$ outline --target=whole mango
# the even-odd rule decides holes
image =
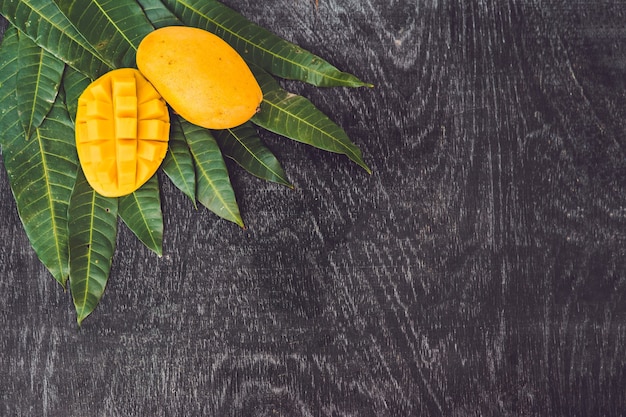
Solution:
[[[256,113],[263,98],[262,92],[250,69],[240,55],[227,43],[219,37],[202,29],[183,26],[170,26],[158,29],[147,35],[141,42],[138,48],[136,59],[139,70],[154,86],[174,111],[191,123],[210,129],[222,129],[231,128],[242,124],[248,120]]]
[[[76,145],[80,163],[87,180],[94,190],[105,197],[117,197],[132,193],[153,176],[164,158],[168,149],[169,131],[169,114],[165,101],[137,69],[124,68],[108,72],[90,84],[79,97],[76,119]]]

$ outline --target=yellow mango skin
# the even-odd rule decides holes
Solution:
[[[118,197],[132,193],[152,177],[160,165],[167,152],[169,136],[169,115],[166,103],[160,95],[137,69],[125,68],[111,71],[91,83],[79,97],[76,119],[76,146],[80,163],[87,180],[95,191],[106,197]]]
[[[139,45],[136,57],[137,66],[141,72],[155,87],[174,111],[191,123],[210,129],[224,129],[239,126],[248,120],[256,113],[263,98],[262,92],[253,74],[241,56],[221,38],[205,30],[182,26],[171,26],[157,29],[146,36]]]

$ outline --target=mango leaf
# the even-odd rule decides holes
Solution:
[[[248,122],[240,126],[234,128],[214,131],[214,135],[224,155],[233,160],[250,173],[260,178],[287,186],[292,187],[284,171],[279,162],[272,152],[263,144],[256,131],[253,125]]]
[[[19,36],[18,31],[15,27],[9,26],[5,31],[0,48],[0,103],[3,103],[0,107],[0,145],[3,146],[8,142],[15,139],[18,136],[24,136],[24,132],[21,128],[17,108],[17,97],[16,93],[17,85],[18,64],[17,60],[19,48]]]
[[[11,29],[6,32],[1,52],[0,67],[0,95],[4,107],[0,124],[3,136],[3,158],[21,221],[34,250],[41,261],[60,284],[65,286],[69,272],[68,255],[67,214],[71,188],[75,180],[77,157],[74,146],[73,129],[60,96],[55,103],[45,121],[33,133],[32,137],[28,141],[17,116],[17,101],[9,98],[4,90],[15,87],[16,75],[17,69],[17,59],[7,60],[5,56],[16,50],[18,42],[15,30]]]
[[[83,171],[79,168],[76,183],[72,193],[68,212],[70,281],[70,286],[79,325],[97,306],[104,292],[108,279],[116,243],[118,202],[117,198],[109,198],[101,196],[93,190],[86,180]]]
[[[30,138],[32,131],[40,126],[56,99],[63,74],[65,64],[49,52],[45,51],[24,34],[20,32],[19,39],[18,62],[19,69],[17,81],[17,87],[18,111],[22,125],[26,133],[26,137]]]
[[[66,105],[71,119],[74,123],[78,104],[78,99],[83,92],[92,81],[90,78],[70,67],[66,67],[62,81],[62,85],[66,100]]]
[[[143,8],[145,14],[155,28],[159,28],[161,27],[183,25],[183,23],[170,11],[163,4],[160,0],[138,0],[139,5]]]
[[[282,78],[305,81],[317,86],[346,86],[351,87],[372,86],[363,82],[353,75],[339,70],[323,59],[251,22],[235,11],[215,0],[162,0],[184,24],[201,28],[218,35],[231,45],[245,60],[253,62],[273,74]]]
[[[150,249],[160,256],[162,255],[163,230],[163,218],[162,213],[158,177],[155,175],[136,191],[128,195],[119,198],[119,209],[118,213],[120,217],[133,233]]]
[[[191,199],[195,208],[196,204],[196,179],[194,163],[181,126],[179,118],[172,115],[170,118],[171,122],[171,128],[167,154],[161,166],[163,170],[175,186]]]
[[[141,40],[154,29],[148,20],[140,6],[133,0],[55,0],[60,9],[87,40],[96,50],[116,67],[134,67],[136,51]]]
[[[254,73],[263,91],[263,100],[261,104],[261,110],[254,115],[251,121],[263,128],[296,141],[302,142],[327,151],[343,154],[371,174],[370,168],[363,161],[360,149],[352,143],[344,130],[320,111],[307,99],[301,96],[290,93],[282,89],[273,77],[263,70],[253,66]]]
[[[89,44],[87,40],[81,35],[67,18],[59,9],[55,3],[49,0],[28,0],[10,1],[2,0],[0,4],[0,13],[11,23],[32,39],[41,47],[73,67],[94,79],[115,67],[113,61],[107,60]]]
[[[195,163],[196,171],[196,194],[199,202],[217,215],[238,225],[244,227],[226,166],[218,145],[210,131],[181,119],[181,126]]]

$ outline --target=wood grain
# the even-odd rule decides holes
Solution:
[[[264,132],[263,138],[280,158],[296,190],[258,181],[229,164],[247,229],[242,231],[202,209],[194,211],[190,202],[162,176],[165,229],[164,256],[157,259],[122,226],[111,278],[103,302],[79,330],[75,325],[70,299],[39,264],[21,228],[4,169],[0,169],[0,227],[4,236],[0,255],[0,415],[15,416],[532,416],[621,416],[626,408],[626,93],[626,4],[617,1],[353,0],[319,2],[228,0],[228,4],[253,20],[372,83],[375,89],[320,89],[285,81],[286,88],[306,96],[347,130],[375,172],[369,176],[344,157],[321,152]]]

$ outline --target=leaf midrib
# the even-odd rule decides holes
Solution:
[[[268,165],[261,160],[240,138],[233,130],[229,128],[228,131],[241,145],[255,160],[257,160],[260,165],[264,167],[270,172],[278,178],[282,179],[285,183],[289,183],[283,176],[276,172]]]
[[[92,0],[93,4],[94,3],[107,19],[115,28],[132,48],[137,52],[137,48],[116,23],[109,15],[104,9],[101,5],[99,1],[95,0]]]
[[[27,139],[31,136],[31,130],[33,127],[33,121],[35,114],[37,99],[36,99],[39,93],[40,83],[42,71],[43,63],[44,50],[41,48],[39,48],[39,65],[38,63],[39,70],[37,73],[35,89],[33,96],[35,97],[32,103],[28,125],[25,130]]]
[[[77,39],[77,38],[67,33],[66,28],[61,27],[52,21],[46,18],[46,15],[43,14],[41,8],[37,9],[31,4],[25,0],[22,0],[24,4],[25,4],[34,12],[44,21],[63,34],[90,52],[90,53],[104,64],[110,68],[114,68],[107,61],[94,50],[90,48],[92,45],[83,37]],[[72,23],[68,22],[74,29],[76,29]],[[36,40],[31,36],[29,35],[25,32],[31,39]]]
[[[222,196],[215,184],[211,179],[207,172],[201,164],[197,164],[200,166],[200,170],[203,176],[215,193],[216,196],[222,205],[234,219],[237,219],[237,223],[240,224],[239,216],[231,210],[229,206]]]
[[[193,189],[188,182],[181,165],[176,154],[170,150],[170,156],[174,162],[175,167],[179,174],[179,178],[182,178],[184,182],[186,190],[195,197],[195,192],[192,192]],[[194,206],[195,204],[195,199],[194,201]]]
[[[224,199],[215,184],[211,179],[208,173],[204,168],[204,164],[198,163],[196,165],[201,172],[202,175],[206,180],[218,199],[222,205],[237,223],[238,225],[243,226],[240,216],[233,212],[230,207]],[[198,155],[195,149],[195,146],[191,146],[190,149],[195,159],[199,161]],[[193,143],[193,141],[190,142]]]
[[[317,126],[317,125],[311,123],[294,113],[289,112],[283,108],[269,101],[264,101],[269,105],[275,109],[280,112],[288,115],[295,118],[295,119],[313,129],[313,130],[318,132],[322,135],[331,139],[335,143],[339,144],[339,146],[345,148],[346,150],[345,154],[353,155],[355,158],[360,159],[349,146]],[[285,99],[281,99],[282,102]]]
[[[152,243],[153,247],[153,248],[158,249],[158,244],[156,240],[155,239],[147,219],[144,214],[144,210],[139,209],[138,211],[144,224],[149,232],[150,239]],[[136,192],[134,192],[131,194],[137,208],[139,208],[140,207]]]
[[[81,305],[80,313],[78,316],[80,320],[83,316],[85,312],[86,308],[87,299],[89,294],[89,287],[91,272],[91,256],[93,249],[93,233],[94,227],[96,192],[92,190],[91,193],[90,223],[88,234],[88,245],[89,245],[86,257],[87,257],[87,266],[85,278],[85,285],[83,299]]]
[[[46,195],[48,202],[48,206],[52,215],[51,220],[54,238],[54,242],[56,250],[55,253],[61,275],[63,275],[63,262],[60,256],[61,252],[61,248],[59,245],[58,226],[54,212],[54,202],[52,198],[52,188],[50,178],[48,174],[49,169],[41,135],[39,129],[36,129],[36,134],[39,146],[41,156],[45,182],[47,191]],[[61,280],[63,280],[63,276],[60,276]]]
[[[231,30],[210,17],[183,0],[178,0],[177,3],[187,8],[226,32],[249,45],[251,45],[265,53],[269,54],[273,57],[289,63],[299,68],[304,72],[314,73],[323,79],[325,78],[331,80],[341,83],[345,81],[343,79],[331,76],[326,73],[316,70],[292,60],[286,58],[256,44],[241,36],[236,32]],[[338,69],[337,72],[341,73]]]

